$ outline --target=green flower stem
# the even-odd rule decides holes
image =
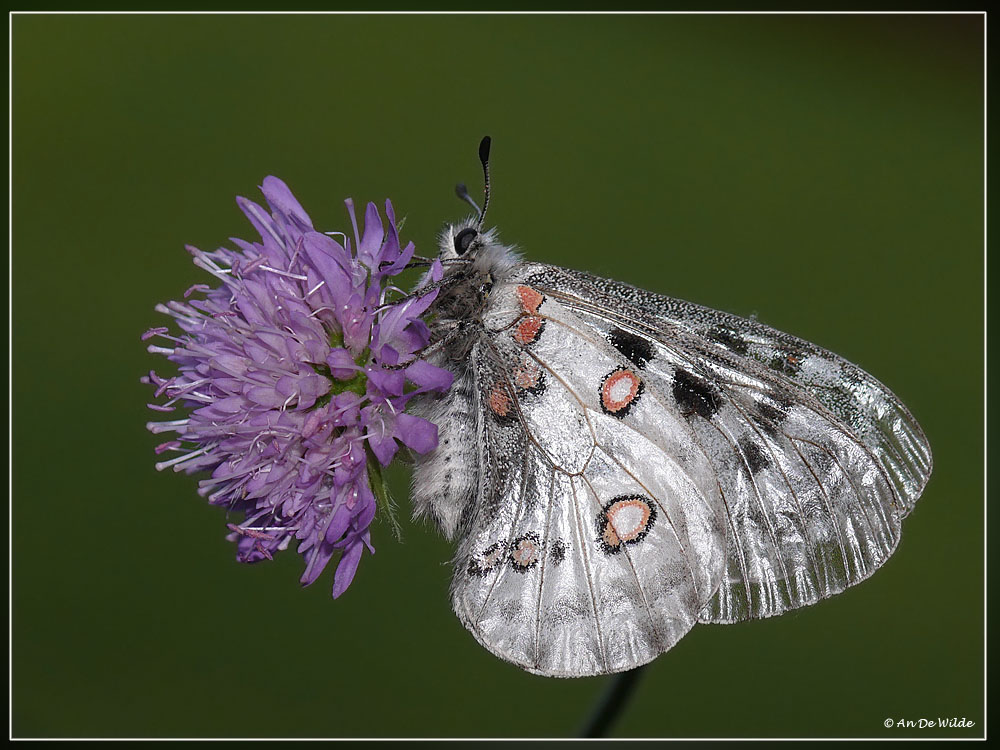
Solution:
[[[606,736],[607,732],[611,729],[625,707],[635,688],[645,668],[644,665],[634,669],[614,675],[612,681],[599,701],[595,706],[581,732],[580,737],[587,738],[597,738]]]

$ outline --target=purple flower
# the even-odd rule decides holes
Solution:
[[[217,287],[195,284],[183,296],[204,298],[157,305],[156,310],[172,316],[181,330],[177,336],[164,327],[151,328],[141,337],[165,339],[167,346],[149,345],[150,352],[163,354],[178,367],[178,375],[164,378],[152,371],[143,379],[163,402],[148,404],[156,412],[170,412],[179,406],[191,410],[173,420],[147,423],[153,433],[174,432],[176,437],[156,447],[156,453],[175,452],[176,457],[156,463],[156,468],[210,474],[199,482],[199,492],[211,502],[243,514],[242,522],[228,525],[240,562],[259,562],[295,542],[307,565],[300,581],[310,585],[339,551],[332,596],[337,597],[350,585],[365,547],[373,552],[369,527],[376,511],[376,496],[385,497],[380,468],[389,464],[402,444],[421,454],[437,446],[437,426],[405,412],[409,400],[418,393],[447,390],[452,375],[417,358],[429,341],[428,328],[420,319],[438,292],[386,303],[387,281],[405,268],[413,256],[413,243],[400,247],[392,204],[386,200],[387,230],[373,202],[368,204],[360,236],[352,202],[346,201],[353,229],[354,244],[344,234],[344,244],[315,230],[308,215],[281,180],[270,175],[260,187],[271,211],[241,197],[236,201],[260,235],[260,243],[232,238],[235,248],[205,252],[189,246],[195,264],[216,278]],[[440,264],[434,264],[430,278],[440,278]]]

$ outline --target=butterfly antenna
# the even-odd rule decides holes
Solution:
[[[483,167],[484,177],[484,203],[482,212],[480,214],[477,231],[481,234],[489,204],[490,194],[490,190],[489,169],[488,165],[491,143],[491,136],[485,136],[482,140],[479,146],[479,157]]]
[[[477,217],[481,219],[483,213],[479,206],[475,202],[468,193],[465,183],[458,183],[455,187],[455,193],[460,199],[469,203],[475,210],[477,214]]]

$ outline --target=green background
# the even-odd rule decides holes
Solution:
[[[476,146],[486,132],[494,136],[492,222],[532,259],[581,269],[761,320],[838,352],[889,384],[922,423],[934,450],[936,469],[893,558],[869,581],[831,600],[773,620],[727,627],[700,626],[652,664],[613,733],[622,736],[980,736],[983,732],[983,92],[982,16],[16,16],[13,20],[13,728],[15,736],[573,736],[610,678],[559,680],[532,676],[487,654],[461,626],[448,607],[449,545],[428,528],[407,522],[399,545],[383,523],[350,591],[334,603],[330,575],[300,590],[301,559],[290,551],[271,564],[240,566],[224,537],[224,513],[197,497],[193,477],[155,473],[142,373],[166,365],[138,340],[145,328],[166,323],[152,307],[209,278],[191,264],[184,243],[211,249],[231,236],[254,236],[232,198],[252,196],[267,173],[284,178],[322,229],[348,227],[341,201],[392,198],[420,252],[431,253],[441,224],[466,213],[451,191],[457,179],[480,191]],[[976,721],[969,730],[885,730],[883,720],[946,717]],[[406,510],[408,471],[393,473],[395,493]]]

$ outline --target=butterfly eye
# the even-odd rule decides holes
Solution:
[[[454,239],[454,245],[455,251],[458,256],[462,256],[466,253],[478,234],[474,228],[469,227],[459,232]]]

